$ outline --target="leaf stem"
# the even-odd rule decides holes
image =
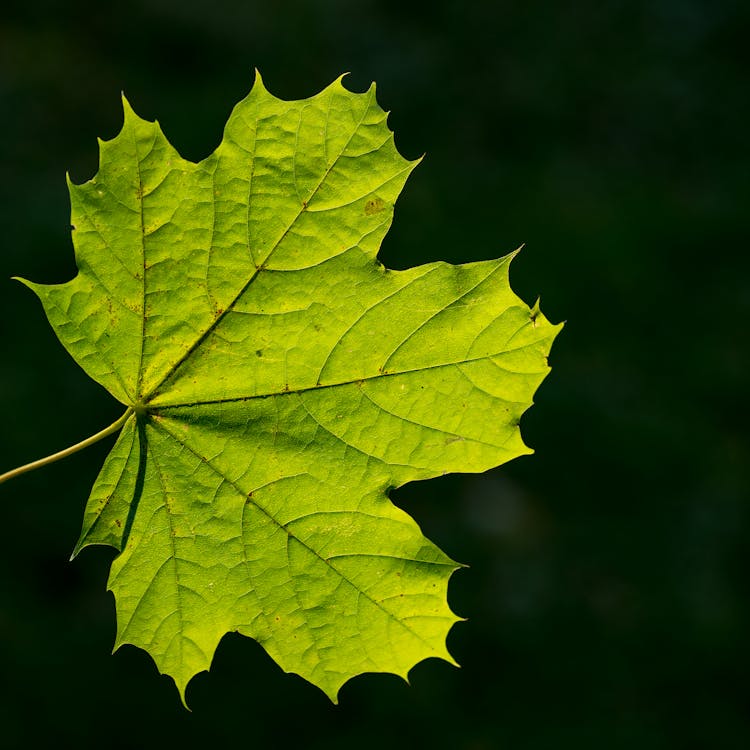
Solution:
[[[88,447],[119,430],[134,412],[133,408],[129,407],[119,419],[109,426],[97,433],[82,441],[63,450],[14,469],[0,475],[0,484],[24,473],[37,469],[64,458]]]

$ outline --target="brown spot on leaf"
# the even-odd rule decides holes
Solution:
[[[373,215],[382,211],[385,207],[385,202],[380,198],[376,198],[369,200],[365,205],[365,214],[369,216]]]

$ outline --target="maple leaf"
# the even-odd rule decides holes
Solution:
[[[88,183],[69,186],[78,276],[60,286],[24,283],[36,292],[59,339],[83,369],[128,408],[121,420],[95,437],[121,432],[92,489],[75,555],[88,544],[107,544],[118,549],[107,584],[117,600],[117,647],[128,642],[144,649],[175,682],[183,700],[189,679],[207,668],[224,633],[236,631],[257,640],[284,670],[300,674],[335,700],[342,684],[363,671],[405,675],[419,660],[436,656],[452,662],[444,639],[457,618],[446,602],[448,579],[459,566],[423,536],[415,521],[388,500],[388,491],[407,482],[458,471],[481,472],[527,452],[517,425],[548,369],[546,358],[558,328],[512,293],[507,274],[511,258],[454,266],[439,262],[396,273],[383,267],[375,256],[392,219],[394,202],[415,164],[400,157],[374,93],[352,94],[338,80],[311,99],[287,102],[269,95],[258,75],[250,94],[234,108],[217,151],[197,165],[181,158],[156,124],[139,119],[124,99],[123,131],[100,147],[100,169]]]

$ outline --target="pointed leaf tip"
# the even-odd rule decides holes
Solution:
[[[186,698],[186,693],[188,685],[190,680],[183,684],[179,683],[172,677],[178,692],[181,704],[186,710],[192,713],[192,710],[188,704]],[[167,674],[168,678],[172,676]]]
[[[255,92],[257,87],[257,93],[269,93],[266,87],[261,73],[257,67],[254,69],[255,77],[251,88],[251,92]]]
[[[123,112],[123,131],[130,122],[146,122],[148,123],[155,122],[141,117],[134,109],[123,91],[121,94],[121,101]],[[106,143],[110,143],[112,141],[103,141]]]
[[[41,285],[19,276],[14,276],[10,279],[18,282],[29,289],[36,294],[39,295],[39,288]]]
[[[65,175],[66,185],[69,191],[72,192],[79,185],[73,181],[69,171],[66,171]]]

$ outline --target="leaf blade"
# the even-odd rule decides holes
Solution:
[[[138,117],[124,100],[124,129],[111,141],[101,143],[100,172],[83,186],[70,186],[74,212],[83,230],[73,232],[79,274],[65,285],[33,285],[60,340],[89,374],[134,410],[93,487],[75,553],[91,543],[117,547],[108,585],[118,603],[117,647],[128,642],[148,650],[160,671],[173,677],[183,702],[191,676],[208,668],[223,634],[236,631],[256,639],[285,671],[298,673],[336,700],[341,684],[366,670],[406,675],[416,662],[433,655],[453,663],[445,639],[458,618],[447,604],[448,580],[459,566],[425,538],[414,520],[390,503],[387,492],[405,483],[456,471],[481,472],[528,452],[517,425],[548,369],[547,353],[559,329],[513,294],[508,275],[512,257],[455,266],[439,262],[404,271],[389,271],[377,261],[377,250],[392,221],[394,204],[415,164],[401,157],[373,92],[351,94],[338,81],[310,99],[286,103],[269,94],[259,77],[249,95],[234,108],[217,151],[196,165],[179,157],[157,126]]]

